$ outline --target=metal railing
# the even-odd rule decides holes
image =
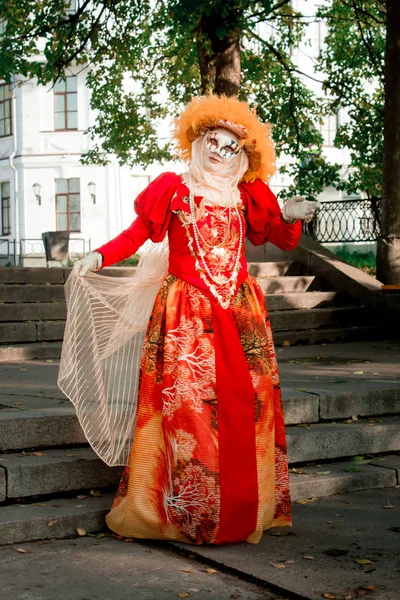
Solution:
[[[27,258],[33,258],[43,259],[45,256],[45,249],[43,241],[41,238],[20,238],[20,260]],[[70,256],[77,255],[83,256],[91,251],[91,239],[87,240],[83,238],[69,238],[68,253]]]
[[[18,245],[13,238],[0,237],[0,259],[7,260],[15,264],[22,264],[24,259],[39,259],[43,260],[46,257],[44,244],[42,238],[21,238]],[[70,238],[68,253],[70,257],[83,256],[87,254],[91,251],[91,240],[82,238]],[[19,246],[19,253],[17,253],[17,246]]]
[[[313,239],[321,243],[334,242],[342,243],[351,242],[366,242],[375,241],[380,233],[380,221],[381,199],[360,199],[354,200],[330,201],[324,202],[310,223],[303,222],[303,231]]]

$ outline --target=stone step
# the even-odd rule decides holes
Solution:
[[[65,327],[65,321],[43,321],[31,322],[12,322],[0,323],[0,343],[13,343],[45,341],[62,341]]]
[[[269,311],[280,310],[303,309],[318,308],[336,306],[342,306],[346,304],[350,304],[348,296],[344,292],[330,291],[325,292],[315,291],[310,292],[290,292],[283,294],[276,293],[274,294],[267,294],[265,297],[267,307]]]
[[[56,359],[61,357],[62,342],[33,342],[24,344],[22,343],[18,344],[16,343],[10,346],[6,345],[0,346],[0,362],[9,362],[22,361],[36,359]]]
[[[28,504],[20,503],[0,507],[0,545],[12,544],[52,538],[59,539],[77,535],[77,528],[83,529],[90,534],[105,529],[105,517],[111,506],[114,495],[109,493],[94,497],[88,494],[86,498],[57,498],[56,502],[48,500]],[[318,466],[305,466],[301,468],[302,473],[295,473],[292,467],[289,472],[291,501],[295,502],[304,499],[317,498],[342,493],[362,490],[393,487],[399,483],[400,460],[398,456],[379,457],[373,464],[361,464],[353,462],[328,463]],[[358,471],[345,471],[350,468]]]
[[[291,330],[308,330],[326,326],[343,326],[364,325],[367,321],[370,315],[370,311],[361,307],[330,307],[328,308],[314,308],[307,310],[296,310],[274,311],[270,313],[271,324],[274,331]]]
[[[34,398],[9,395],[3,397],[0,413],[0,452],[77,445],[86,445],[86,440],[75,413],[73,406],[67,401],[61,405],[47,398]],[[400,413],[400,389],[396,388],[366,389],[357,391],[346,391],[335,393],[329,393],[322,389],[311,392],[296,390],[284,387],[282,390],[285,421],[286,426],[304,423],[316,423],[321,420],[347,419],[353,416],[364,417],[378,417]],[[28,408],[33,406],[33,400],[40,408]],[[52,407],[46,408],[50,401],[54,403]],[[20,402],[17,409],[15,405],[16,400]]]
[[[20,321],[59,320],[66,320],[66,304],[63,300],[62,302],[19,303],[2,304],[0,310],[0,318],[2,322]]]
[[[0,302],[13,303],[22,302],[20,303],[37,302],[61,302],[65,300],[64,289],[63,284],[51,284],[49,283],[44,285],[24,284],[0,284]]]
[[[0,469],[6,471],[6,498],[10,499],[96,488],[104,488],[118,485],[122,470],[120,467],[109,467],[98,458],[90,447],[53,450],[44,450],[36,455],[32,453],[4,454],[1,457]]]
[[[318,460],[323,460],[358,455],[400,451],[400,416],[393,416],[382,419],[383,423],[375,422],[372,426],[366,419],[360,419],[350,424],[345,424],[341,422],[333,423],[320,423],[312,424],[309,428],[298,426],[290,426],[286,428],[288,451],[288,459],[290,464]]]
[[[248,273],[255,277],[271,277],[280,276],[299,275],[304,272],[304,267],[299,263],[287,261],[285,262],[270,262],[260,263],[248,262]]]
[[[27,342],[37,342],[37,336],[36,325],[31,322],[23,322],[1,323],[0,321],[0,343]]]
[[[362,326],[344,327],[332,327],[308,330],[307,329],[295,331],[294,330],[280,331],[274,331],[273,337],[276,347],[289,342],[292,345],[318,344],[327,343],[350,342],[382,339],[384,335],[381,327],[376,325],[360,325]]]
[[[65,320],[66,316],[66,304],[63,298],[63,289],[61,289],[62,293],[61,300],[46,302],[42,300],[36,302],[29,299],[30,295],[23,300],[10,302],[1,305],[0,318],[2,322],[34,321],[43,320]],[[266,294],[266,305],[270,311],[275,310],[305,309],[319,307],[342,306],[348,301],[347,295],[343,292],[337,292],[333,291],[325,292],[313,291],[315,292],[291,292],[283,294]],[[45,286],[43,290],[56,291],[57,288]],[[24,292],[21,290],[18,295],[22,298]],[[6,288],[10,288],[13,286],[2,286]],[[31,286],[36,288],[41,286]]]
[[[320,278],[310,275],[302,275],[298,276],[287,276],[265,277],[257,277],[257,281],[261,288],[264,294],[279,294],[291,292],[319,291],[325,289],[326,283]]]
[[[0,451],[12,451],[30,449],[34,448],[39,449],[50,447],[73,445],[87,445],[86,439],[80,426],[72,405],[68,402],[65,406],[57,408],[20,411],[4,409],[0,411]],[[25,407],[27,403],[22,397],[21,408]]]
[[[77,535],[77,528],[85,529],[87,533],[99,532],[105,527],[105,516],[110,509],[114,494],[105,494],[98,497],[89,496],[82,500],[75,498],[57,498],[56,502],[49,501],[31,504],[18,504],[0,507],[0,545],[12,544],[45,539],[61,539]]]
[[[353,461],[339,462],[293,468],[289,468],[291,502],[309,498],[319,498],[337,494],[353,492],[368,489],[373,489],[393,487],[399,483],[398,468],[386,468],[385,461],[387,457],[381,457],[373,464],[367,464]],[[396,456],[397,461],[400,469],[400,457]]]
[[[44,284],[48,283],[63,284],[65,280],[65,274],[64,269],[60,268],[23,267],[13,267],[1,268],[0,266],[0,284]]]
[[[54,450],[50,449],[35,453],[10,453],[1,455],[0,469],[3,473],[0,479],[0,496],[3,500],[16,498],[86,489],[117,486],[121,472],[121,467],[110,468],[106,466],[89,447]],[[400,417],[385,417],[382,423],[376,422],[372,425],[369,421],[363,419],[348,425],[343,423],[322,423],[312,424],[309,428],[298,426],[290,426],[286,428],[289,464],[328,460],[351,456],[400,451]]]

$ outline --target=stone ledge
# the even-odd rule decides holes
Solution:
[[[77,535],[76,528],[84,528],[88,533],[97,532],[105,527],[105,516],[111,507],[113,497],[110,493],[99,497],[93,497],[89,496],[83,500],[73,499],[57,499],[57,507],[53,507],[51,503],[44,502],[45,506],[26,505],[22,504],[0,507],[0,545],[11,544],[53,538],[60,539]],[[47,526],[50,521],[56,521],[51,527]]]
[[[44,456],[9,454],[3,456],[2,467],[7,471],[7,499],[25,497],[76,490],[117,486],[119,482],[122,470],[120,467],[109,467],[98,458],[90,448],[72,448],[63,450],[43,450]]]
[[[367,420],[359,420],[351,424],[337,423],[322,423],[312,424],[310,430],[304,427],[288,426],[286,430],[289,463],[298,463],[316,460],[322,460],[356,455],[382,453],[400,450],[400,417],[385,418],[384,423],[375,424],[369,427]]]

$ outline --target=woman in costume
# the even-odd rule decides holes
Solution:
[[[269,129],[243,101],[212,95],[193,99],[176,121],[175,136],[181,155],[190,163],[186,174],[163,173],[141,192],[135,202],[136,219],[128,229],[78,262],[67,283],[68,317],[58,384],[76,406],[78,417],[93,448],[108,465],[125,464],[119,488],[106,520],[110,529],[125,537],[178,540],[195,544],[216,544],[246,541],[257,544],[266,528],[291,525],[291,515],[286,442],[279,377],[269,318],[262,291],[248,271],[244,253],[246,236],[255,245],[271,242],[283,250],[295,249],[301,233],[301,219],[310,219],[318,205],[300,198],[289,199],[281,210],[267,183],[275,168],[275,157]],[[144,248],[136,275],[131,278],[112,278],[91,273],[133,255],[148,240],[156,243]]]

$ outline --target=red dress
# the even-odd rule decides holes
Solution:
[[[247,541],[257,544],[264,530],[272,526],[291,525],[291,517],[286,442],[279,379],[271,329],[262,291],[253,277],[248,274],[243,248],[239,248],[241,218],[247,237],[256,245],[271,242],[285,250],[296,248],[301,232],[300,222],[290,226],[281,220],[279,204],[267,185],[258,180],[250,184],[239,184],[242,202],[238,212],[230,215],[224,207],[208,206],[197,224],[203,239],[209,243],[207,261],[220,283],[214,283],[219,293],[231,301],[227,310],[221,307],[206,284],[202,261],[197,262],[188,200],[189,190],[178,175],[166,172],[153,181],[137,198],[135,207],[138,216],[131,226],[113,240],[98,249],[104,257],[103,266],[111,265],[133,254],[149,238],[158,243],[168,234],[170,251],[169,272],[158,293],[149,322],[142,354],[136,429],[128,466],[124,470],[112,508],[106,519],[110,529],[123,536],[142,538],[179,540],[196,544],[216,544]],[[240,268],[231,299],[225,276],[230,274],[240,251]]]

